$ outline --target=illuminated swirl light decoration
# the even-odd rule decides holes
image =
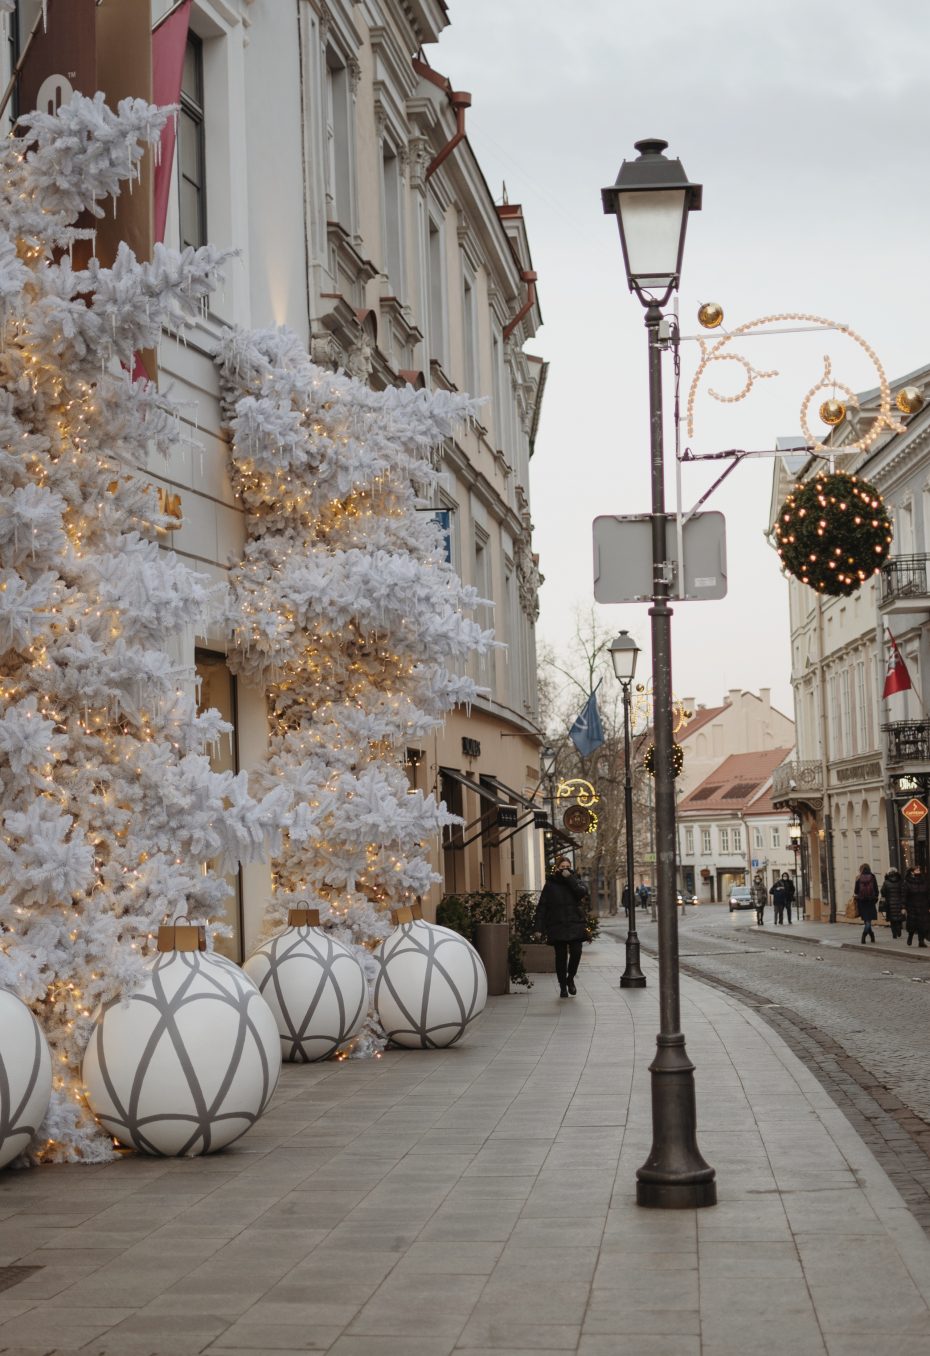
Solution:
[[[641,725],[648,728],[653,723],[653,707],[652,678],[646,682],[637,684],[632,702],[631,722],[635,731]],[[688,707],[681,698],[672,696],[672,734],[677,735],[694,716],[694,711]]]
[[[597,804],[600,799],[594,787],[589,781],[579,778],[574,778],[559,783],[556,794],[557,799],[573,799],[577,805],[586,808]]]
[[[832,330],[847,336],[863,350],[875,368],[879,393],[879,407],[871,426],[855,440],[843,443],[841,447],[828,447],[810,430],[808,412],[811,404],[820,391],[843,392],[848,407],[858,408],[859,402],[851,388],[834,378],[831,358],[825,354],[823,374],[804,396],[800,409],[800,426],[807,444],[817,453],[849,453],[870,449],[884,429],[902,433],[906,427],[894,416],[892,395],[885,371],[875,351],[860,335],[846,325],[810,313],[782,313],[764,316],[739,326],[712,341],[697,337],[702,355],[689,389],[686,416],[688,438],[693,437],[695,400],[702,378],[712,363],[733,362],[743,369],[745,379],[742,388],[733,395],[724,395],[711,388],[707,393],[719,403],[737,403],[747,397],[756,381],[778,376],[777,370],[763,370],[755,367],[741,354],[727,350],[727,346],[740,336],[764,326],[781,322],[799,322]]]

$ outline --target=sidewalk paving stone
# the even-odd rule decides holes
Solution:
[[[773,1356],[922,1356],[930,1350],[930,1242],[898,1190],[818,1080],[756,1011],[688,976],[682,980],[683,1022],[696,1072],[700,1147],[717,1169],[720,1204],[704,1211],[652,1212],[635,1206],[635,1172],[651,1146],[649,1064],[657,1025],[656,966],[645,958],[646,991],[620,991],[622,951],[607,939],[586,950],[576,1000],[560,1001],[551,977],[539,976],[534,990],[493,1001],[460,1047],[438,1052],[392,1051],[379,1061],[286,1068],[273,1109],[252,1135],[224,1155],[182,1162],[123,1158],[100,1168],[58,1167],[0,1175],[0,1264],[40,1267],[0,1295],[0,1354],[42,1356],[81,1350],[93,1356],[277,1355],[322,1351],[338,1356],[506,1356],[568,1351],[580,1356]],[[865,1115],[875,1102],[850,1078]]]

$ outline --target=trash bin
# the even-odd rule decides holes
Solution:
[[[509,963],[508,956],[510,928],[508,923],[478,923],[476,930],[476,948],[486,969],[488,982],[488,992],[491,997],[509,994]]]

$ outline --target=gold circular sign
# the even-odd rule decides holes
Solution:
[[[573,805],[566,810],[563,816],[563,825],[569,832],[576,833],[588,832],[591,822],[591,811],[580,805]]]

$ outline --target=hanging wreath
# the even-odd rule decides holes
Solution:
[[[864,582],[879,569],[888,555],[893,536],[893,528],[881,495],[874,486],[851,475],[837,473],[820,475],[794,488],[780,508],[774,529],[778,553],[787,572],[819,592],[835,596],[847,596],[859,590]]]
[[[683,750],[679,744],[673,741],[672,748],[672,772],[673,778],[677,778],[682,771],[684,760]],[[646,750],[643,761],[643,765],[647,773],[651,776],[655,777],[655,744],[651,743]]]

